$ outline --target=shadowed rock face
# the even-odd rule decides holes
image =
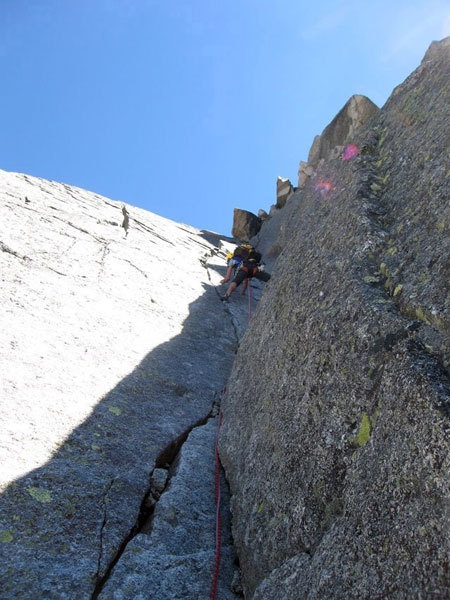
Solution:
[[[195,428],[183,446],[173,472],[172,481],[156,505],[150,528],[136,535],[130,542],[99,596],[99,600],[109,600],[113,598],[207,598],[211,587],[213,569],[215,564],[215,547],[216,512],[214,482],[214,472],[215,464],[212,450],[216,437],[218,424],[216,418],[203,427]],[[219,580],[218,597],[224,600],[232,600],[238,597],[229,589],[233,576],[233,551],[229,531],[229,523],[225,523],[225,514],[222,510],[221,565]],[[225,499],[226,486],[222,485],[222,504]]]
[[[229,383],[220,442],[221,457],[231,484],[234,538],[242,569],[246,598],[253,600],[347,598],[447,598],[449,593],[450,499],[450,304],[450,203],[448,105],[450,98],[450,39],[432,45],[418,69],[396,90],[381,111],[350,140],[358,151],[349,161],[338,158],[322,161],[312,179],[290,199],[286,212],[264,225],[258,237],[259,247],[277,257],[272,277],[241,344]]]

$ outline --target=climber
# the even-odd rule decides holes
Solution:
[[[242,264],[243,260],[248,257],[250,252],[255,249],[249,244],[245,243],[236,247],[233,253],[228,253],[226,259],[227,257],[227,270],[226,275],[220,282],[220,284],[224,284],[230,280],[233,273],[235,274]],[[242,289],[241,294],[245,293],[247,286],[248,280],[245,280]]]
[[[220,299],[225,302],[228,302],[230,296],[241,283],[247,285],[249,280],[254,277],[261,281],[267,282],[272,276],[264,270],[264,265],[261,264],[262,255],[254,249],[249,252],[248,257],[243,260],[241,265],[229,286],[225,295]]]
[[[242,262],[243,258],[239,256],[236,256],[232,253],[228,253],[226,259],[227,257],[227,271],[225,276],[220,282],[220,284],[224,284],[230,280],[233,272],[238,269]]]

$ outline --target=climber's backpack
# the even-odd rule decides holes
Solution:
[[[247,260],[256,263],[254,264],[258,264],[260,263],[262,259],[262,255],[258,252],[256,250],[252,249],[250,252],[248,257]]]
[[[252,251],[254,250],[252,246],[248,244],[243,244],[236,247],[233,254],[233,257],[242,257],[243,259],[247,259]]]

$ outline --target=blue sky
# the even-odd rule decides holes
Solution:
[[[176,221],[230,235],[235,206],[257,213],[259,207],[268,210],[275,201],[277,176],[289,177],[296,186],[299,160],[306,160],[312,143],[353,94],[364,94],[381,107],[392,92],[420,63],[430,43],[450,35],[450,5],[448,0],[321,0],[317,2],[294,0],[30,0],[1,0],[0,15],[0,169],[25,173],[74,185],[151,211]]]

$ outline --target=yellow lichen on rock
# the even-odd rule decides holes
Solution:
[[[360,426],[357,437],[357,442],[360,447],[366,444],[370,438],[371,430],[370,420],[367,413],[363,412],[362,418]]]

